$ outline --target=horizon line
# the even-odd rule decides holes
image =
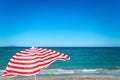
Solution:
[[[120,47],[120,46],[34,46],[37,47]],[[33,47],[31,46],[0,46],[1,47]]]

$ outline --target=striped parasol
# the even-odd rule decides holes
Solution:
[[[29,76],[38,74],[42,69],[47,68],[50,64],[56,60],[65,60],[63,61],[71,59],[70,58],[69,56],[59,52],[52,50],[41,48],[36,48],[32,47],[32,48],[27,49],[23,51],[21,51],[15,54],[10,60],[5,71],[4,70],[3,76],[8,76],[13,77],[17,75]]]

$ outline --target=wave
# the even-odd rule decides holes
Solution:
[[[89,73],[95,73],[108,72],[120,72],[120,69],[81,69],[73,70],[69,70],[65,69],[67,70],[63,69],[46,69],[42,70],[38,73],[41,74],[76,74]],[[0,76],[4,71],[5,70],[0,70]]]
[[[38,75],[77,75],[75,74],[79,75],[83,75],[86,74],[84,75],[89,74],[90,75],[91,74],[95,74],[99,75],[103,74],[106,75],[110,75],[120,74],[120,69],[82,69],[72,70],[58,69],[45,69],[41,71],[40,71]],[[0,75],[1,77],[4,70],[0,70]],[[120,76],[120,75],[119,75],[119,76]]]

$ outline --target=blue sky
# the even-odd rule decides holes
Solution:
[[[85,47],[92,46],[120,46],[120,1],[118,0],[0,0],[0,46],[8,46],[12,45],[19,46],[66,46],[87,46]]]

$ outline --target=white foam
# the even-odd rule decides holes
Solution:
[[[80,71],[87,72],[94,72],[98,70],[96,69],[84,69]]]
[[[42,74],[74,74],[74,70],[70,70],[58,69],[45,69],[47,70],[43,70],[39,73]]]
[[[38,74],[39,75],[63,75],[61,74],[65,75],[63,74],[68,75],[73,75],[78,74],[76,75],[80,74],[82,75],[85,74],[100,74],[100,75],[104,73],[108,75],[111,74],[109,75],[118,74],[120,73],[120,70],[112,70],[98,69],[80,69],[74,70],[60,69],[43,69],[45,70],[41,70]],[[4,70],[0,70],[0,75],[1,77]]]

